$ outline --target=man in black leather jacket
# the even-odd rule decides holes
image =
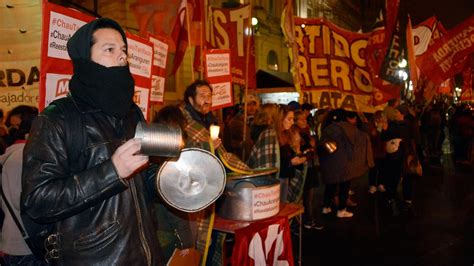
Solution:
[[[151,186],[155,175],[148,163],[148,156],[140,154],[141,142],[133,138],[137,122],[144,120],[139,108],[133,103],[134,83],[127,62],[127,45],[125,33],[115,21],[101,18],[84,25],[68,41],[67,47],[74,66],[74,74],[69,84],[70,94],[61,105],[69,106],[67,113],[54,102],[45,109],[35,121],[24,154],[22,193],[22,211],[36,223],[54,223],[59,234],[59,241],[55,241],[58,255],[55,263],[63,265],[162,265],[158,242],[151,214]]]

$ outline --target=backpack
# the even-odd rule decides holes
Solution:
[[[60,244],[60,239],[56,223],[44,224],[35,223],[27,214],[22,211],[21,214],[21,219],[28,236],[25,240],[35,257],[47,264],[51,263],[53,259],[58,259]],[[82,148],[85,137],[83,130],[70,130],[74,128],[82,128],[81,117],[70,96],[53,101],[48,108],[59,108],[60,112],[64,113],[65,117],[66,147],[69,157],[69,164],[72,169],[71,172],[79,171],[80,170],[73,167],[81,155]]]

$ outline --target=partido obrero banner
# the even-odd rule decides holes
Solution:
[[[368,41],[370,35],[346,31],[322,19],[304,19],[295,17],[295,34],[298,51],[298,57],[297,61],[302,90],[309,101],[318,108],[340,108],[357,111],[373,112],[374,108],[371,103],[374,89],[371,80],[369,70],[365,58],[365,52]]]
[[[233,105],[232,81],[231,68],[231,57],[229,49],[212,49],[204,51],[205,73],[205,77],[209,82],[212,87],[212,109],[217,109],[227,107]]]
[[[82,13],[76,10],[70,9],[47,2],[43,2],[43,27],[41,57],[41,72],[40,76],[39,105],[40,111],[56,99],[66,96],[69,91],[69,81],[73,73],[73,67],[67,52],[67,42],[74,33],[82,26],[95,18]],[[150,42],[127,32],[127,37],[130,69],[135,81],[135,91],[134,100],[141,109],[146,117],[148,116],[149,97],[151,85],[151,66],[153,58],[153,46]]]

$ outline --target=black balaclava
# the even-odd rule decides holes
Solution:
[[[133,103],[134,85],[134,81],[128,66],[122,66],[106,67],[96,63],[91,60],[91,50],[93,33],[96,29],[101,28],[106,25],[120,32],[125,43],[127,46],[127,42],[125,33],[118,23],[113,20],[106,18],[100,18],[86,24],[76,31],[67,43],[67,47],[69,55],[72,60],[74,68],[74,74],[71,79],[69,85],[70,92],[73,97],[78,100],[101,110],[110,115],[117,117],[124,117],[128,112]]]

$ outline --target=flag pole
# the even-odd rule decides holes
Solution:
[[[247,38],[246,55],[245,74],[244,97],[244,109],[243,132],[243,144],[245,144],[247,140],[246,138],[247,134],[247,119],[248,113],[247,115],[248,93],[249,68],[250,54],[250,45],[251,37],[252,39],[254,33],[252,27],[252,11],[253,1],[249,0],[249,14],[247,26],[247,30],[248,34]],[[242,151],[241,158],[244,158],[246,145],[242,145]],[[245,35],[245,28],[244,30],[244,37]]]
[[[191,47],[191,31],[189,15],[189,10],[190,10],[188,1],[186,1],[185,11],[187,30],[187,39],[188,37],[187,51],[190,51]],[[193,55],[191,51],[191,78],[193,82],[195,79],[194,72],[193,59]]]
[[[200,78],[203,79],[204,77],[204,57],[203,53],[204,49],[204,38],[206,35],[206,30],[208,26],[207,24],[208,8],[208,0],[204,0],[202,13],[201,24],[200,46]]]

